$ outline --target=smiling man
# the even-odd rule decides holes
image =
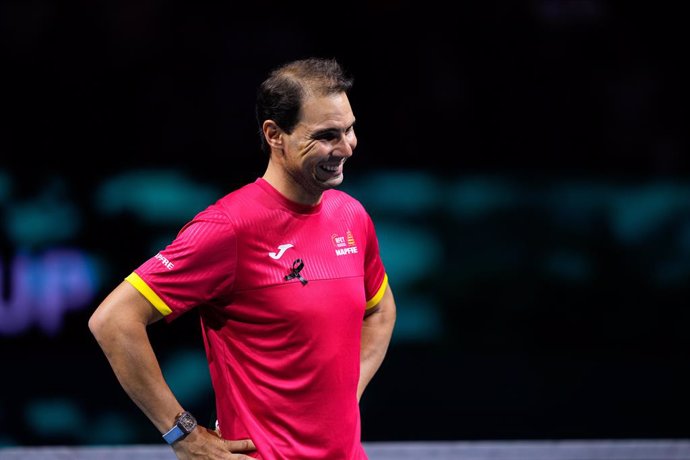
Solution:
[[[144,262],[103,300],[88,323],[124,389],[158,429],[180,459],[197,458],[287,460],[366,460],[361,441],[359,399],[386,356],[396,317],[395,301],[381,257],[373,222],[358,200],[334,188],[342,184],[345,164],[357,146],[354,115],[347,95],[353,83],[334,59],[311,58],[292,62],[273,70],[258,89],[256,111],[263,150],[270,156],[264,176],[219,199],[188,222],[170,244]],[[193,309],[198,309],[216,402],[217,424],[214,430],[199,426],[167,386],[146,331],[146,326],[161,319],[169,322]]]

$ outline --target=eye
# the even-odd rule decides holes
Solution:
[[[314,134],[313,139],[321,141],[333,141],[338,139],[340,135],[340,133],[336,131],[330,130],[329,131],[325,131],[316,133]]]

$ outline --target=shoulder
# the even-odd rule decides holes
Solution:
[[[342,206],[346,206],[351,209],[366,213],[366,211],[362,203],[358,199],[347,193],[341,190],[331,189],[323,193],[323,204],[331,208],[336,208]]]
[[[358,226],[362,226],[367,229],[373,224],[371,216],[363,204],[356,198],[343,191],[331,189],[324,193],[323,200],[323,207],[329,219],[336,219],[340,221],[348,222],[352,225]]]
[[[195,220],[202,219],[216,222],[237,223],[238,220],[243,220],[250,217],[257,212],[261,207],[261,201],[263,193],[260,188],[254,183],[249,183],[226,194],[200,212],[195,216]]]
[[[250,183],[228,193],[217,200],[199,212],[180,230],[179,234],[191,227],[199,228],[202,227],[209,231],[216,228],[216,231],[225,232],[235,227],[239,216],[247,216],[248,212],[256,208],[256,201],[253,195],[256,194],[256,186]]]
[[[232,210],[246,208],[251,209],[255,207],[257,201],[263,194],[261,188],[255,183],[250,183],[230,192],[218,200],[211,207],[221,210]]]

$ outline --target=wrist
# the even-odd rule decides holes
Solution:
[[[176,416],[174,425],[165,433],[162,436],[165,441],[170,445],[171,445],[183,439],[193,431],[197,426],[197,422],[193,415],[187,411],[183,411]]]

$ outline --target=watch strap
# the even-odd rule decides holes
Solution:
[[[178,440],[185,436],[186,434],[176,423],[167,433],[163,434],[163,437],[166,442],[171,445]]]
[[[187,411],[181,411],[175,418],[175,423],[171,429],[163,435],[164,440],[171,445],[187,436],[192,431],[197,427],[197,422],[193,415]]]

